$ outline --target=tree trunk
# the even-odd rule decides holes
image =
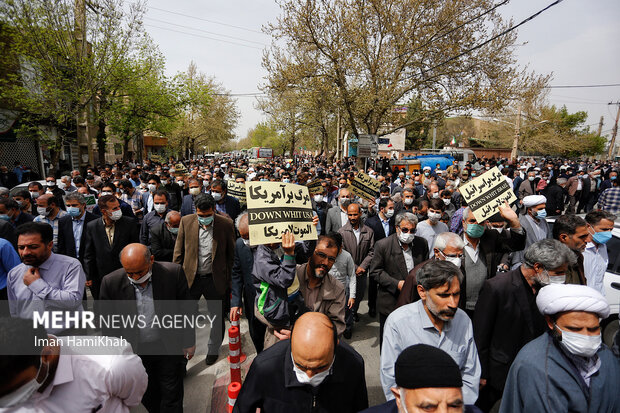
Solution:
[[[123,136],[123,161],[128,161],[129,159],[128,153],[129,141],[131,139],[128,135],[124,135],[126,136]]]
[[[143,139],[143,132],[139,131],[141,132],[136,133],[135,139],[136,143],[137,161],[140,163],[144,162],[143,161],[144,148]]]
[[[106,124],[104,119],[100,117],[98,124],[98,129],[96,137],[97,146],[98,150],[98,163],[103,166],[106,162],[105,153],[106,155],[106,148],[107,138],[105,128],[106,130]]]

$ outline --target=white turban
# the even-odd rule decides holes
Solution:
[[[542,315],[551,315],[563,312],[576,311],[596,313],[599,317],[603,319],[608,317],[610,312],[609,306],[603,295],[593,288],[581,285],[565,284],[551,284],[542,288],[537,295],[536,302],[539,310]]]
[[[523,198],[523,205],[527,208],[546,203],[546,197],[542,195],[530,195]]]

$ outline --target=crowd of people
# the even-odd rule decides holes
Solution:
[[[234,412],[438,412],[620,412],[620,336],[611,349],[601,341],[602,329],[611,318],[604,279],[609,265],[617,262],[620,251],[607,248],[620,208],[620,185],[617,162],[524,158],[514,162],[494,158],[414,170],[392,169],[388,159],[372,160],[366,169],[358,168],[354,159],[331,162],[323,158],[252,160],[230,155],[216,159],[123,162],[64,173],[20,186],[24,169],[17,162],[13,171],[0,167],[0,182],[17,186],[0,188],[0,349],[15,348],[37,355],[0,354],[0,411],[125,411],[141,402],[149,412],[183,412],[185,366],[197,351],[195,331],[173,341],[163,329],[128,329],[124,335],[129,343],[110,356],[66,355],[62,338],[83,333],[78,328],[43,329],[25,321],[42,302],[64,302],[63,309],[95,308],[110,300],[135,301],[137,313],[152,319],[163,300],[207,301],[207,311],[230,320],[247,317],[250,338],[257,352],[235,404]],[[311,200],[318,240],[303,241],[286,231],[276,243],[255,245],[250,242],[250,222],[244,201],[228,193],[228,182],[243,183],[263,181],[302,185],[321,183]],[[497,166],[518,200],[499,206],[497,213],[480,223],[458,188]],[[386,403],[369,408],[364,359],[354,348],[356,325],[363,316],[377,321],[379,372]],[[226,323],[220,318],[209,331],[205,363],[212,366],[219,358]],[[375,198],[364,197],[352,184],[361,170],[381,184]],[[58,341],[42,346],[45,336]]]

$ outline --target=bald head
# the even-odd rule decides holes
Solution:
[[[46,193],[38,197],[36,201],[38,206],[42,207],[46,207],[51,206],[50,204],[50,200],[55,206],[55,199],[53,194]]]
[[[237,229],[242,239],[249,239],[249,227],[248,214],[246,213],[242,213],[244,214],[239,215],[236,221],[236,223]]]
[[[335,328],[332,322],[325,314],[316,312],[308,312],[301,316],[295,323],[291,338],[291,350],[294,362],[297,367],[305,372],[310,377],[329,368],[334,358],[335,348]]]
[[[154,259],[148,247],[139,243],[132,243],[123,248],[120,254],[120,260],[123,267],[128,276],[134,279],[139,279],[147,273],[151,267]]]
[[[178,228],[180,224],[181,216],[181,214],[177,211],[172,210],[168,212],[166,216],[165,221],[171,228]]]

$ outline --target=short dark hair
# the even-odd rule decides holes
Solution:
[[[235,179],[242,179],[246,180],[246,174],[244,173],[239,173],[235,175]]]
[[[0,348],[0,369],[3,373],[0,377],[0,386],[4,387],[19,374],[31,366],[39,369],[43,344],[48,336],[43,326],[39,325],[35,328],[31,320],[20,318],[4,317],[0,317]]]
[[[440,210],[443,212],[445,209],[445,205],[442,199],[436,198],[434,198],[430,200],[429,204],[429,208],[431,208],[435,210]]]
[[[441,260],[430,260],[418,270],[416,276],[417,280],[417,284],[422,286],[427,291],[431,289],[440,287],[447,283],[451,282],[454,277],[457,277],[461,285],[463,280],[463,275],[460,269],[450,262]]]
[[[391,199],[387,198],[389,199],[380,199],[378,206],[379,209],[387,207],[389,201],[391,201]]]
[[[576,215],[572,214],[563,215],[558,218],[553,225],[553,238],[559,241],[559,237],[561,234],[574,235],[578,227],[585,226],[587,225],[587,222],[582,218]]]
[[[73,177],[73,181],[74,185],[79,184],[85,185],[86,184],[85,180],[82,176],[78,176],[74,178]]]
[[[215,201],[211,194],[207,194],[201,193],[195,197],[194,204],[196,208],[197,209],[204,210],[208,210],[215,209]]]
[[[0,205],[4,205],[7,209],[19,209],[19,204],[18,206],[17,202],[10,198],[0,198]]]
[[[111,181],[107,181],[102,185],[102,189],[103,188],[107,187],[113,189],[113,192],[117,191],[115,190],[117,189],[115,184]]]
[[[585,217],[586,222],[591,225],[595,225],[599,223],[603,219],[609,220],[613,222],[618,218],[613,214],[607,211],[599,210],[595,210],[588,213]]]
[[[30,188],[32,186],[37,186],[39,189],[40,190],[44,189],[43,188],[42,184],[37,181],[33,181],[28,184],[28,188]]]
[[[159,184],[161,183],[160,178],[159,176],[155,174],[150,174],[147,179],[147,184],[149,180],[154,180]]]
[[[429,201],[427,199],[421,198],[417,198],[419,199],[416,199],[413,205],[419,207],[417,208],[422,208],[426,203],[427,207],[429,205]]]
[[[390,192],[390,188],[386,185],[382,185],[379,190],[380,193]]]
[[[133,184],[127,179],[122,179],[120,182],[120,187],[123,188],[127,189],[128,188],[133,188]]]
[[[342,236],[338,233],[334,232],[330,232],[330,233],[322,235],[320,235],[317,241],[317,244],[323,241],[327,242],[326,243],[327,248],[335,248],[339,249],[342,245]]]
[[[11,196],[15,197],[17,196],[26,199],[31,199],[31,195],[29,191],[25,189],[18,189],[20,190],[15,191],[13,195]]]
[[[218,187],[216,188],[220,188],[225,192],[227,192],[227,188],[223,181],[221,180],[214,180],[210,185],[212,189]]]
[[[43,243],[47,244],[53,241],[53,228],[49,224],[41,222],[28,222],[18,226],[15,232],[16,236],[19,238],[20,235],[33,234],[39,234]]]
[[[165,196],[166,200],[169,202],[170,200],[170,196],[167,190],[157,189],[153,194],[153,198],[156,196]]]
[[[100,210],[107,210],[107,204],[112,201],[117,200],[118,200],[115,195],[102,195],[98,200],[98,205]]]

